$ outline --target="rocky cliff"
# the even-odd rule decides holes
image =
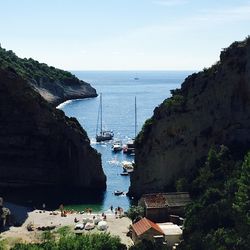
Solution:
[[[172,91],[172,96],[155,109],[153,117],[146,122],[142,130],[136,140],[136,154],[135,161],[136,167],[131,179],[130,195],[139,196],[144,193],[163,191],[167,189],[180,176],[199,166],[204,160],[210,147],[217,144],[223,144],[229,147],[234,152],[241,151],[245,148],[250,148],[250,40],[249,38],[242,42],[235,42],[228,48],[222,51],[220,57],[220,61],[208,69],[204,69],[202,72],[193,74],[185,79],[180,89]]]
[[[54,68],[43,63],[40,63],[30,58],[26,59],[27,58],[22,59],[16,56],[12,51],[8,51],[0,47],[0,68],[5,69],[11,67],[24,79],[46,100],[51,103],[55,106],[64,101],[71,99],[93,97],[97,96],[96,90],[87,83],[79,79],[69,72]]]
[[[90,142],[85,131],[81,127],[76,119],[66,117],[63,112],[54,108],[46,101],[24,80],[17,75],[15,70],[9,68],[5,70],[0,69],[0,187],[31,187],[46,186],[69,187],[91,188],[104,190],[106,186],[106,179],[101,166],[101,156],[90,146]]]

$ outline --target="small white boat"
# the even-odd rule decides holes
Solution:
[[[133,139],[129,141],[128,141],[126,145],[123,148],[123,153],[125,153],[131,155],[135,155],[135,139]],[[136,139],[137,133],[137,111],[136,96],[135,99],[135,126],[134,124],[135,128],[135,137]]]
[[[118,152],[122,150],[123,149],[122,146],[122,142],[119,140],[116,141],[115,140],[112,146],[112,151],[114,152]]]
[[[123,161],[122,164],[124,172],[127,172],[129,174],[133,172],[134,170],[134,162],[127,161]]]
[[[133,163],[134,165],[134,162],[128,161],[122,161],[122,165],[124,169],[129,170],[133,170],[134,168]]]

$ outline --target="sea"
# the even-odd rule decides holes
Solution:
[[[182,83],[186,77],[192,73],[192,71],[72,71],[78,78],[89,83],[96,89],[98,94],[102,93],[103,127],[114,132],[114,139],[120,139],[125,145],[130,139],[135,137],[135,133],[139,133],[145,121],[153,115],[154,108],[161,104],[164,100],[170,96],[170,90],[180,88]],[[100,103],[99,97],[76,100],[71,100],[59,105],[58,108],[64,111],[67,116],[72,117],[76,117],[81,125],[86,130],[91,142],[91,146],[97,150],[101,155],[103,168],[107,178],[107,188],[101,198],[95,199],[87,197],[78,201],[68,203],[64,205],[70,209],[83,210],[87,208],[91,208],[95,211],[109,211],[110,206],[117,207],[121,207],[126,211],[134,201],[126,196],[130,185],[130,176],[121,176],[122,170],[122,161],[133,161],[135,156],[130,156],[122,152],[112,153],[112,141],[106,142],[96,143],[95,138],[98,121],[98,111]],[[135,132],[135,96],[137,105],[137,128]],[[125,193],[119,196],[113,195],[116,189]]]
[[[78,78],[91,84],[97,91],[99,97],[74,100],[70,100],[60,104],[57,108],[63,110],[68,117],[76,117],[82,127],[86,130],[92,146],[101,154],[102,164],[104,172],[107,177],[107,189],[103,192],[95,192],[81,189],[73,190],[64,190],[53,188],[22,189],[12,192],[12,190],[1,190],[1,194],[6,200],[16,205],[20,205],[30,209],[42,209],[42,205],[45,204],[47,209],[52,210],[58,208],[61,203],[67,209],[72,209],[80,211],[90,208],[96,212],[110,212],[110,207],[120,207],[127,211],[131,204],[133,205],[136,201],[126,195],[130,185],[130,177],[119,175],[123,172],[122,161],[133,161],[135,156],[130,156],[122,152],[112,153],[112,141],[106,142],[96,143],[95,139],[100,101],[100,95],[102,92],[103,128],[114,131],[114,139],[119,139],[125,144],[139,133],[145,121],[150,118],[153,114],[154,109],[170,96],[170,90],[180,88],[182,83],[187,76],[193,73],[193,71],[72,71]],[[137,105],[137,128],[135,132],[135,96]],[[116,190],[124,192],[119,196],[113,195]]]

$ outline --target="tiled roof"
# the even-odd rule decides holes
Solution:
[[[143,196],[145,204],[147,208],[154,207],[156,207],[161,208],[166,207],[166,198],[164,194],[154,194],[150,195],[146,195],[144,198]]]
[[[191,201],[190,198],[189,194],[185,192],[174,192],[172,193],[159,193],[147,194],[143,195],[142,199],[143,199],[147,208],[156,208],[173,207],[184,206],[188,204]]]
[[[132,227],[135,232],[137,235],[138,236],[142,235],[144,233],[150,229],[151,228],[152,228],[157,231],[160,233],[158,234],[164,234],[160,227],[156,224],[148,219],[144,217],[144,218],[134,224],[132,224]]]

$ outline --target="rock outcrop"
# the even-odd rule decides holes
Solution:
[[[57,106],[58,104],[70,99],[74,99],[92,97],[96,97],[97,95],[96,90],[89,84],[85,82],[80,80],[69,72],[58,69],[39,62],[30,58],[26,59],[27,58],[22,59],[16,56],[12,51],[8,51],[0,47],[0,68],[3,69],[10,67],[12,68],[24,79],[46,100],[54,106]]]
[[[97,151],[92,148],[86,133],[75,118],[67,118],[62,111],[53,107],[46,101],[24,80],[11,68],[7,68],[7,70],[0,69],[0,187],[45,187],[45,186],[90,188],[104,190],[106,187],[106,178],[101,166],[101,158]]]
[[[146,122],[141,132],[136,139],[136,154],[135,161],[136,167],[131,179],[130,195],[139,197],[144,193],[158,192],[167,190],[179,176],[184,174],[199,166],[204,161],[209,149],[212,145],[223,144],[229,147],[234,153],[250,148],[250,37],[242,42],[235,42],[228,48],[222,51],[220,57],[220,61],[208,69],[204,69],[202,72],[193,74],[185,79],[180,89],[172,90],[172,97],[164,101],[159,107],[155,108],[153,117]]]

